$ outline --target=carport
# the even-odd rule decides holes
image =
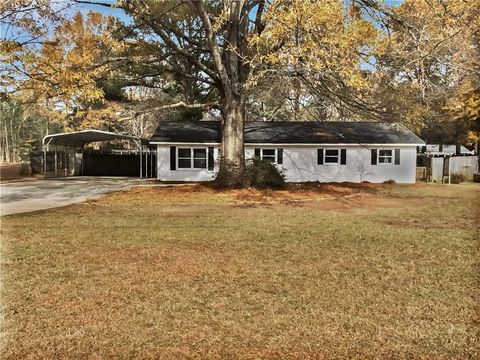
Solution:
[[[73,175],[89,175],[85,170],[86,155],[85,150],[85,145],[95,142],[118,140],[126,140],[134,144],[135,151],[134,153],[135,159],[139,159],[133,165],[137,168],[136,172],[140,178],[148,178],[154,176],[155,162],[155,148],[149,145],[149,140],[134,136],[116,133],[97,130],[84,130],[78,131],[48,135],[44,137],[42,142],[43,160],[43,169],[45,174],[48,174],[47,163],[47,157],[49,154],[53,156],[54,169],[53,167],[54,176],[59,176],[59,172],[62,171],[64,176]],[[112,165],[112,162],[104,159],[102,163]],[[114,156],[122,156],[124,152],[120,151]],[[131,159],[132,155],[129,151],[130,161],[130,168],[133,164]],[[61,170],[58,166],[61,165]]]

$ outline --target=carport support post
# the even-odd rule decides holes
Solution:
[[[43,157],[44,163],[43,161],[44,173],[46,177],[47,169],[47,147],[45,144],[43,147]]]
[[[148,178],[148,162],[149,150],[147,147],[146,152],[146,161],[145,165],[146,171],[146,178]]]
[[[57,176],[57,145],[56,144],[54,150],[54,154],[55,168],[54,166],[55,172],[55,176]]]
[[[67,176],[67,148],[65,145],[64,150],[64,176]]]
[[[149,147],[148,150],[150,153],[150,166],[149,164],[150,170],[150,177],[154,178],[153,177],[153,172],[152,165],[153,157],[152,152],[152,148]]]
[[[50,140],[45,144],[45,137],[42,142],[43,144],[43,150],[44,164],[43,163],[44,170],[45,177],[47,173],[47,149],[49,149],[50,141],[51,143],[52,139],[48,139]]]
[[[142,147],[140,144],[139,148],[140,164],[140,180],[142,177]]]
[[[76,174],[76,144],[74,141],[73,148],[73,171],[72,175],[75,176]]]
[[[76,152],[75,143],[73,146],[73,172],[71,168],[70,171],[74,177],[75,175],[75,156]],[[70,154],[70,161],[72,158],[72,154]]]

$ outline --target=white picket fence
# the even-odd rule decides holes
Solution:
[[[473,180],[473,174],[478,173],[478,156],[453,156],[449,158],[450,175],[459,174],[464,176],[468,180]],[[436,157],[431,159],[431,181],[436,181],[441,182],[442,180],[444,164],[444,157]]]

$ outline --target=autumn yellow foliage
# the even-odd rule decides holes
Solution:
[[[322,1],[294,0],[287,4],[282,1],[274,1],[265,14],[266,28],[260,36],[254,34],[249,42],[258,49],[258,63],[285,67],[289,67],[298,71],[305,71],[330,75],[340,76],[343,81],[353,88],[361,88],[367,86],[361,71],[360,65],[362,61],[367,58],[370,50],[374,45],[378,34],[371,22],[365,20],[354,6],[348,12],[340,1]]]

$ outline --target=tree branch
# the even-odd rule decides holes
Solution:
[[[114,7],[113,4],[106,3],[102,2],[92,1],[76,0],[72,0],[76,3],[81,4],[96,5],[110,8]]]
[[[212,24],[205,8],[202,1],[190,1],[191,6],[196,10],[200,17],[207,36],[214,62],[216,66],[222,87],[223,93],[229,102],[228,98],[231,96],[232,88],[231,82],[226,69],[223,63],[222,59],[222,55],[215,38],[215,33],[214,35]]]
[[[172,109],[180,108],[191,109],[214,108],[218,109],[219,107],[218,103],[212,102],[213,103],[193,104],[188,104],[183,101],[179,101],[179,102],[171,104],[152,107],[142,110],[136,112],[134,116],[135,117],[145,113],[150,112],[161,110]]]

